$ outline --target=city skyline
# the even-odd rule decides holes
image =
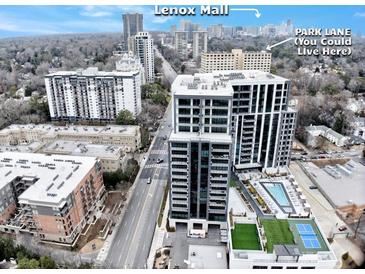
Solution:
[[[365,6],[329,6],[324,9],[320,6],[316,7],[300,6],[300,8],[291,6],[230,6],[237,8],[258,8],[261,14],[261,18],[256,18],[255,13],[251,11],[244,11],[245,16],[242,16],[242,11],[231,11],[229,16],[220,16],[216,17],[208,16],[167,16],[163,17],[154,15],[154,6],[149,6],[3,6],[0,14],[1,18],[0,25],[0,38],[23,36],[56,34],[102,32],[122,32],[122,13],[133,12],[143,13],[144,17],[144,23],[146,31],[169,31],[170,26],[175,24],[178,25],[180,20],[185,19],[198,23],[205,27],[212,24],[222,24],[228,26],[263,26],[269,24],[278,24],[294,18],[293,22],[296,27],[351,28],[354,34],[359,34],[364,35],[365,11]],[[339,14],[347,19],[345,24],[337,19]]]

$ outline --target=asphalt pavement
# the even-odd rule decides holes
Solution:
[[[104,267],[109,268],[145,268],[151,245],[163,195],[163,190],[167,183],[168,173],[168,145],[167,141],[171,131],[171,103],[166,111],[151,147],[142,162],[139,174],[134,182],[135,186],[129,202],[124,216],[108,251],[108,254],[104,263]],[[163,65],[164,75],[171,84],[176,77],[176,73],[165,59],[156,50],[156,55],[160,57],[163,61]],[[163,162],[157,163],[158,158]],[[150,177],[151,183],[147,184]]]

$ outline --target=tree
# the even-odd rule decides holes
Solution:
[[[156,93],[158,94],[153,94],[151,97],[151,98],[153,102],[153,103],[158,104],[163,106],[167,106],[168,104],[168,96],[162,93]]]
[[[29,86],[26,86],[25,89],[24,96],[26,97],[30,97],[32,94],[33,89]]]
[[[141,129],[141,142],[142,148],[144,148],[148,147],[148,146],[150,142],[150,135],[148,131],[145,127],[142,126]]]
[[[127,165],[124,174],[125,172],[125,175],[128,179],[129,180],[132,178],[135,173],[136,175],[136,169],[138,173],[138,170],[139,166],[137,161],[136,160],[132,158],[127,161]]]
[[[57,267],[57,266],[54,260],[51,258],[47,256],[44,256],[40,257],[40,265],[42,269],[56,269]]]
[[[156,56],[155,57],[155,72],[158,73],[162,71],[162,63],[163,63],[162,59]]]
[[[39,261],[35,259],[34,259],[23,258],[18,261],[18,268],[21,269],[38,269],[39,267]]]
[[[180,70],[182,74],[184,73],[186,68],[185,64],[182,64]]]
[[[128,110],[121,110],[118,115],[116,119],[116,124],[121,125],[135,125],[136,123],[135,118],[134,118],[132,113]]]
[[[3,259],[8,260],[11,258],[16,256],[16,250],[12,239],[3,237],[1,238],[0,239],[0,261],[5,260]]]
[[[333,126],[333,130],[341,134],[344,133],[345,121],[344,117],[342,113],[341,113],[336,117],[335,122]]]

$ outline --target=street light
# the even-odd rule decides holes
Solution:
[[[361,220],[362,216],[365,215],[365,210],[364,208],[359,218],[355,231],[355,238],[356,240],[358,230]]]

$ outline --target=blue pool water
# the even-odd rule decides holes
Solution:
[[[278,183],[266,183],[265,186],[270,193],[274,198],[280,206],[290,206],[290,203],[283,188],[282,184]]]

